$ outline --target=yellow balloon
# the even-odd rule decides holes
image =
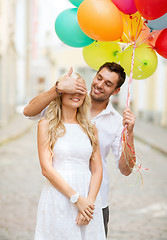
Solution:
[[[123,21],[123,33],[121,37],[121,42],[125,42],[127,43],[134,42],[139,36],[141,32],[141,30],[143,26],[144,21],[139,12],[134,13],[136,14],[128,15],[121,13]]]
[[[143,79],[147,78],[152,75],[155,71],[157,67],[158,61],[157,56],[154,50],[147,44],[140,44],[135,50],[134,64],[133,71],[133,79]],[[124,68],[127,75],[130,76],[131,66],[131,62],[133,47],[132,45],[128,47],[122,52],[122,53],[120,57],[120,63],[123,68]]]
[[[98,70],[100,66],[106,62],[119,62],[119,56],[121,52],[121,48],[119,44],[116,42],[94,42],[91,44],[83,48],[83,56],[86,63],[92,68],[96,70]]]

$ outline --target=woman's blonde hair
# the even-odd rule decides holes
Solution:
[[[48,133],[49,137],[48,142],[50,143],[50,147],[52,154],[53,152],[53,148],[58,138],[64,136],[66,131],[65,127],[62,120],[62,100],[61,96],[58,96],[57,98],[50,103],[46,113],[49,125]],[[96,149],[97,145],[97,140],[95,136],[95,126],[91,123],[90,116],[90,107],[91,103],[90,101],[90,97],[86,93],[83,103],[77,110],[76,118],[78,122],[82,128],[89,138],[93,149],[93,153]],[[77,78],[81,78],[84,82],[85,84],[85,80],[77,73]],[[64,75],[57,80],[60,81],[63,79]]]

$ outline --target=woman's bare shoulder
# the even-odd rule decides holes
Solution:
[[[49,123],[47,118],[45,117],[44,117],[38,121],[38,128],[48,128]]]

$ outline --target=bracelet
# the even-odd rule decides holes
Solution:
[[[79,193],[77,191],[76,194],[71,196],[70,200],[72,203],[76,203],[77,202],[79,197]]]
[[[59,96],[63,95],[61,94],[63,93],[60,93],[58,89],[58,85],[59,81],[57,81],[55,85],[56,91]]]

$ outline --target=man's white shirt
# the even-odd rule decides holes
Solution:
[[[103,166],[103,178],[101,186],[100,191],[102,202],[102,208],[104,208],[108,206],[109,198],[108,200],[109,194],[109,180],[107,168],[107,163],[106,159],[109,153],[111,147],[113,153],[115,157],[117,168],[118,166],[120,157],[121,157],[122,150],[121,143],[121,135],[123,128],[123,121],[122,117],[113,107],[111,103],[111,101],[110,100],[107,106],[103,111],[93,118],[92,117],[92,121],[96,126],[98,130],[99,139],[99,143],[101,155]],[[43,117],[45,116],[45,112],[47,108],[43,109],[38,115],[31,117],[27,117],[30,119],[38,121],[39,120]]]

